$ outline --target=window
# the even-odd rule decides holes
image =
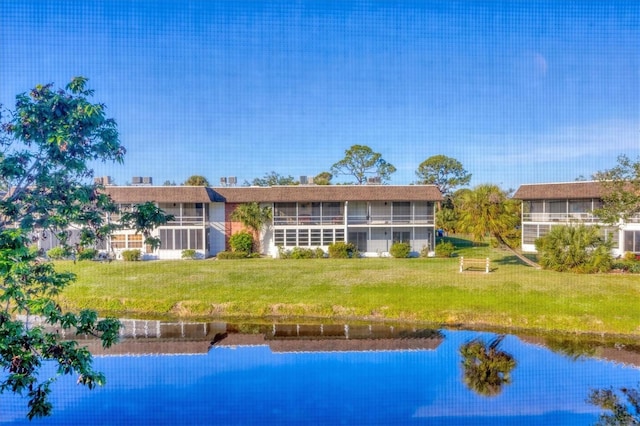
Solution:
[[[274,244],[277,246],[284,246],[285,242],[284,237],[284,230],[282,229],[275,229],[274,232]]]
[[[287,229],[286,232],[286,241],[285,245],[288,246],[295,246],[297,245],[297,241],[296,230],[294,229]]]
[[[334,233],[333,229],[323,229],[322,234],[322,244],[324,245],[328,245],[333,243],[334,241]]]
[[[127,235],[127,244],[128,248],[142,248],[143,241],[143,237],[142,234],[134,234],[130,235]]]
[[[113,234],[115,235],[111,235],[111,247],[114,249],[122,249],[126,248],[126,235],[122,234]]]
[[[399,242],[406,243],[410,243],[411,237],[411,232],[409,231],[394,231],[393,234],[393,241],[394,243]]]
[[[311,232],[310,241],[310,245],[314,246],[318,246],[322,244],[321,239],[321,230],[319,229],[311,229],[310,232]]]
[[[624,251],[629,252],[640,253],[640,231],[624,231]]]
[[[309,230],[307,229],[300,229],[298,232],[298,245],[301,246],[308,246],[309,244]]]
[[[410,202],[392,202],[393,213],[392,220],[397,223],[398,222],[408,223],[411,218]]]

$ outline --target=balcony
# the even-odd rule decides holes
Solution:
[[[337,225],[344,224],[344,215],[326,216],[314,216],[310,215],[288,216],[281,215],[281,216],[274,217],[274,225],[279,226],[313,225]]]
[[[373,215],[369,216],[353,215],[347,218],[348,225],[389,225],[426,224],[434,224],[434,215],[428,215]],[[344,215],[334,216],[319,216],[301,215],[299,216],[280,216],[274,217],[274,225],[277,226],[334,225],[340,225],[344,224]]]
[[[523,222],[541,222],[545,223],[549,222],[560,223],[570,223],[575,222],[592,223],[596,223],[601,220],[591,212],[583,212],[581,213],[523,213]]]
[[[173,220],[167,222],[166,226],[204,226],[206,222],[205,216],[175,216]]]

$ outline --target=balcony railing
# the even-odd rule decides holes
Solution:
[[[167,226],[201,226],[205,224],[205,216],[177,216],[172,220],[167,222]]]
[[[354,215],[348,217],[346,222],[350,225],[374,225],[397,224],[434,224],[434,215],[377,215],[367,216]],[[298,216],[280,216],[274,217],[274,225],[279,226],[314,225],[329,225],[344,224],[344,216],[309,216],[302,215]]]
[[[592,223],[601,221],[594,213],[585,212],[583,213],[523,213],[523,222],[559,222],[563,223],[578,222]]]
[[[299,216],[280,216],[274,217],[274,225],[329,225],[344,224],[344,215],[323,216],[301,215]]]

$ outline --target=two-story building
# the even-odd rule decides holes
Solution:
[[[442,200],[441,192],[433,185],[392,186],[382,185],[337,185],[333,186],[302,185],[266,187],[225,187],[217,188],[174,186],[107,186],[105,190],[123,210],[131,205],[151,201],[164,211],[174,216],[174,220],[154,231],[163,244],[155,251],[143,246],[142,236],[131,230],[114,233],[103,249],[117,253],[125,249],[142,249],[146,258],[167,259],[180,258],[183,249],[194,249],[202,257],[210,257],[227,248],[229,237],[243,227],[231,219],[231,214],[239,204],[254,202],[270,207],[273,213],[272,222],[266,226],[261,237],[263,254],[277,256],[279,246],[285,249],[296,247],[321,248],[325,250],[334,242],[345,241],[354,243],[364,256],[386,255],[393,242],[409,242],[415,254],[425,248],[432,250],[435,243],[435,209]]]
[[[598,225],[604,237],[612,239],[613,245],[613,254],[617,256],[625,252],[640,253],[640,216],[625,223],[621,222],[615,226],[605,225],[595,212],[604,205],[602,199],[605,190],[598,181],[576,181],[576,182],[531,184],[521,185],[512,198],[522,200],[522,250],[526,252],[535,252],[535,240],[547,234],[553,226],[575,224],[580,223],[593,226]]]

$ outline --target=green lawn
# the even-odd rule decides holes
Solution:
[[[458,272],[458,259],[355,259],[279,260],[273,259],[124,262],[58,262],[59,269],[77,273],[78,280],[64,291],[60,304],[71,309],[94,308],[104,315],[128,316],[201,318],[210,317],[231,318],[304,317],[339,320],[348,319],[407,321],[474,327],[499,327],[640,335],[640,274],[583,275],[537,270],[520,264],[516,258],[505,252],[484,247],[465,246],[457,253],[469,257],[491,257],[495,269],[489,274],[478,272]]]

